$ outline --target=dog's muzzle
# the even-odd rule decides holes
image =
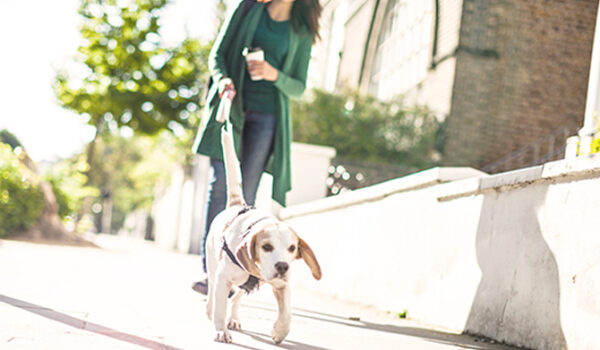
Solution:
[[[275,268],[279,276],[279,277],[283,278],[286,274],[289,269],[289,264],[285,262],[279,262],[275,264]]]

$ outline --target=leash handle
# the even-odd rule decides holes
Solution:
[[[223,95],[221,99],[217,113],[216,120],[220,123],[224,123],[229,121],[229,117],[231,109],[232,100],[233,94],[231,90],[226,90]]]

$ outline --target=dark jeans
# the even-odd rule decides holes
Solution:
[[[242,153],[240,161],[241,165],[243,194],[247,204],[254,205],[256,194],[262,173],[263,173],[272,150],[276,124],[276,119],[274,115],[258,112],[248,111],[245,115],[245,120],[242,138]],[[227,202],[226,177],[223,161],[217,159],[211,158],[210,162],[213,173],[209,188],[209,193],[207,214],[205,230],[202,242],[202,252],[204,267],[206,273],[205,253],[206,247],[206,240],[210,226],[213,220],[220,212],[224,210]]]

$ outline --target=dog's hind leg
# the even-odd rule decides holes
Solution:
[[[228,329],[237,331],[241,330],[241,324],[239,316],[239,307],[241,303],[241,300],[246,293],[245,291],[240,289],[233,298],[231,306],[231,311],[228,323]]]
[[[208,282],[208,291],[207,293],[208,297],[206,307],[206,313],[208,320],[212,320],[213,318],[214,302],[214,287],[213,289],[214,282],[209,277]]]

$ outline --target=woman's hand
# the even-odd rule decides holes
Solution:
[[[227,91],[231,91],[231,100],[232,98],[232,101],[236,94],[235,85],[234,87],[233,81],[229,78],[222,78],[219,82],[218,89],[219,87],[219,98],[223,98],[224,93]]]
[[[263,60],[261,61],[254,60],[248,62],[248,66],[247,68],[250,75],[253,79],[256,77],[269,81],[275,81],[278,79],[279,71],[268,63],[268,62]]]

